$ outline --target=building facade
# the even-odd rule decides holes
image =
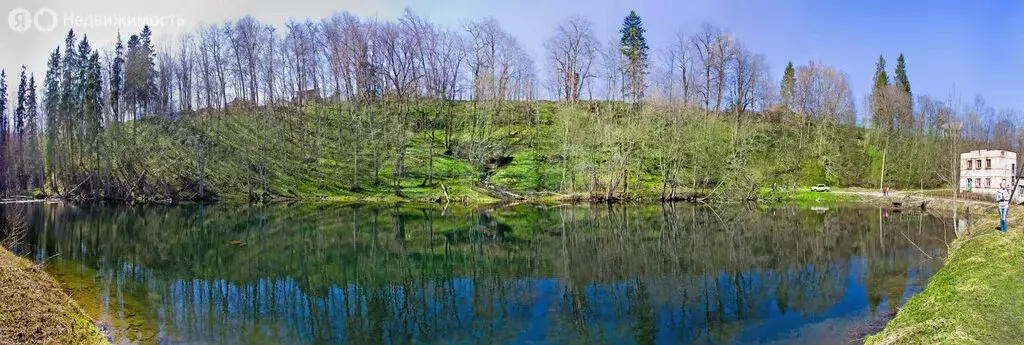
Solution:
[[[1014,176],[1017,170],[1017,156],[1015,152],[1000,150],[974,150],[960,155],[960,191],[994,195],[1003,181],[1012,189],[1013,183],[1017,182]]]

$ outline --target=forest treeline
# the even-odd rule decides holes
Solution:
[[[822,62],[788,63],[780,79],[772,76],[764,56],[750,51],[730,33],[707,23],[661,47],[648,47],[643,21],[635,11],[625,16],[618,33],[598,32],[587,18],[572,15],[557,24],[536,58],[492,17],[449,28],[407,11],[397,20],[364,19],[342,11],[321,19],[293,20],[278,28],[249,17],[207,26],[159,43],[148,26],[109,47],[93,46],[87,35],[71,30],[50,55],[40,86],[34,73],[21,67],[15,99],[7,100],[7,72],[0,73],[0,194],[131,201],[236,198],[397,196],[424,200],[508,198],[549,195],[597,199],[755,198],[769,191],[817,183],[845,186],[928,188],[955,185],[959,153],[974,148],[1014,149],[1024,143],[1014,121],[1016,110],[994,111],[979,95],[969,107],[954,90],[943,98],[912,94],[904,55],[899,55],[891,79],[883,56],[879,57],[871,94],[863,98],[860,113],[846,74]]]

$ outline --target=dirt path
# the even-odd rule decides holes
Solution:
[[[882,199],[890,199],[894,201],[906,200],[906,199],[954,202],[971,204],[988,207],[996,205],[994,202],[985,202],[976,200],[962,199],[958,199],[943,197],[922,196],[920,192],[905,192],[891,191],[889,196],[884,196],[883,193],[874,191],[833,191],[833,193],[847,195],[853,195],[871,197]]]
[[[875,203],[883,207],[919,208],[931,212],[951,212],[962,211],[966,213],[974,213],[983,214],[996,211],[997,204],[994,202],[964,199],[956,199],[948,197],[939,197],[922,195],[919,191],[901,192],[890,191],[889,196],[885,196],[880,192],[876,191],[858,190],[840,190],[832,192],[841,195],[846,195],[855,196],[861,199],[865,202]],[[892,203],[900,203],[900,205],[895,205]]]

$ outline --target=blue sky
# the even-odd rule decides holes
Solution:
[[[156,38],[172,39],[176,33],[189,30],[201,23],[220,22],[250,14],[268,23],[281,24],[288,18],[321,18],[336,10],[347,10],[363,17],[394,19],[407,7],[437,23],[454,27],[464,22],[490,16],[496,18],[531,51],[539,69],[543,68],[543,41],[551,35],[559,21],[572,14],[580,14],[593,21],[600,40],[606,42],[614,37],[625,14],[635,8],[645,23],[650,47],[655,50],[664,49],[678,32],[693,33],[705,21],[732,33],[752,51],[766,55],[774,78],[779,80],[787,60],[799,65],[813,59],[834,66],[850,75],[858,109],[863,106],[862,98],[869,92],[875,62],[879,54],[885,55],[890,73],[899,54],[906,54],[909,76],[915,95],[929,94],[944,101],[955,83],[963,105],[972,104],[974,95],[981,94],[992,107],[1024,109],[1024,100],[1018,80],[1024,77],[1024,64],[1018,62],[1024,51],[1024,2],[1006,1],[922,1],[918,2],[860,1],[740,1],[736,0],[696,1],[649,0],[645,1],[602,0],[580,1],[526,0],[502,1],[468,0],[291,0],[287,1],[253,0],[181,0],[162,2],[129,0],[93,2],[70,0],[12,0],[0,5],[0,11],[5,14],[18,6],[29,9],[50,8],[61,15],[156,15],[181,17],[188,25],[155,28]],[[48,52],[63,40],[64,26],[50,33],[15,33],[3,26],[0,30],[0,46],[25,48],[0,51],[0,64],[9,74],[21,64],[26,64],[40,76]],[[117,31],[136,32],[138,27],[128,25],[85,28],[76,31],[88,33],[94,43],[109,44]]]

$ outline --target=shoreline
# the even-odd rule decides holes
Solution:
[[[1006,235],[994,230],[1000,219],[991,206],[982,210],[985,215],[972,222],[968,233],[953,242],[943,266],[930,280],[924,290],[910,298],[880,332],[865,339],[865,344],[1006,344],[1019,343],[1024,337],[1024,222],[1024,206],[1013,205],[1008,216],[1009,227]]]
[[[90,319],[79,305],[50,274],[28,260],[15,255],[5,247],[0,246],[0,344],[107,344],[108,342],[94,320]]]

